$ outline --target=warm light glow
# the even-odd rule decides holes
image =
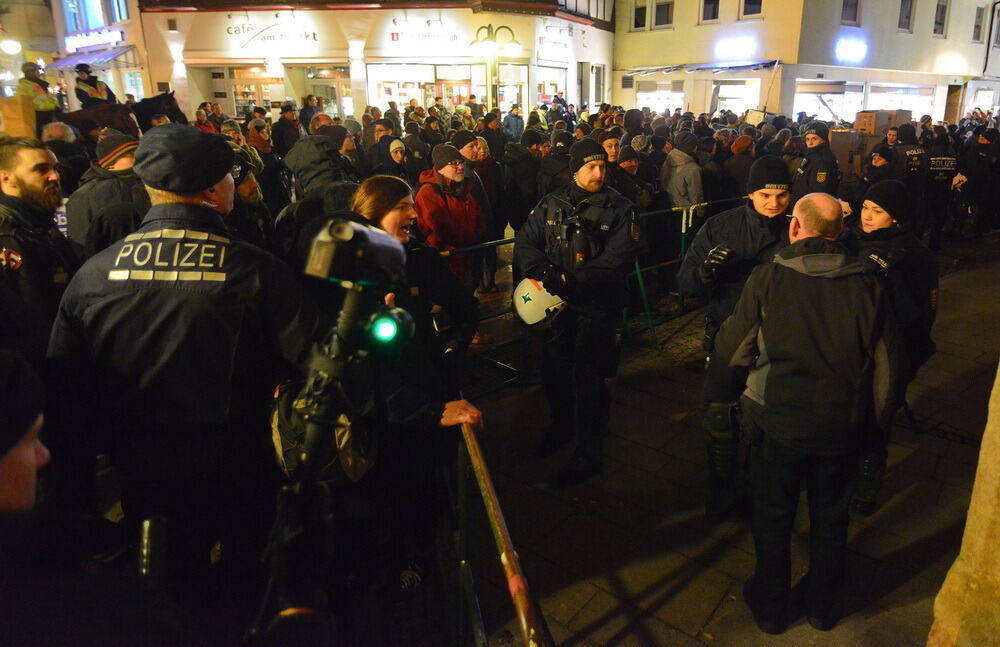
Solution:
[[[865,41],[857,38],[842,37],[837,41],[835,49],[835,55],[838,62],[845,63],[860,63],[866,58],[868,50],[868,46]]]
[[[364,56],[364,48],[365,42],[361,40],[348,40],[348,59],[362,59]]]
[[[744,60],[756,55],[758,46],[756,39],[752,37],[737,37],[719,40],[716,44],[714,50],[716,58],[722,60],[728,60],[737,59]]]
[[[0,50],[9,55],[14,55],[19,54],[22,50],[22,46],[20,42],[14,39],[6,39],[0,42]]]
[[[504,56],[513,58],[515,57],[519,57],[522,55],[523,49],[520,43],[514,42],[509,42],[504,45],[503,50]]]

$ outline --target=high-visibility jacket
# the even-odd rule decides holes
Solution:
[[[104,104],[113,104],[117,102],[114,92],[103,82],[92,76],[88,78],[90,79],[78,81],[75,86],[75,93],[81,104],[84,109],[95,107]]]
[[[46,86],[30,78],[25,77],[20,79],[17,86],[17,95],[31,97],[33,101],[34,110],[38,112],[50,112],[56,110],[59,106],[58,102],[55,96],[49,93]]]

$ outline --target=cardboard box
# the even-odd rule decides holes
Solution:
[[[857,113],[854,128],[859,132],[868,135],[884,136],[885,131],[891,127],[895,127],[912,121],[912,113],[908,110],[879,110],[877,111],[862,111]]]
[[[32,98],[26,96],[0,97],[0,131],[10,136],[17,137],[36,137],[36,130],[35,113]]]
[[[865,162],[867,137],[856,129],[831,129],[829,142],[830,148],[837,160],[839,169],[843,177],[862,174]]]

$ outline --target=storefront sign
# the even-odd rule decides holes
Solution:
[[[445,44],[454,45],[458,43],[458,33],[444,33],[439,30],[425,30],[421,31],[415,30],[413,31],[396,31],[390,32],[390,42],[411,45],[421,45],[432,43],[436,45]]]
[[[560,39],[542,35],[538,37],[538,45],[536,51],[536,56],[539,61],[545,60],[550,61],[569,62],[571,49],[569,40]]]
[[[300,25],[278,22],[262,25],[246,22],[228,26],[225,30],[233,45],[240,49],[252,48],[271,45],[290,45],[306,43],[315,43],[319,41],[317,32],[308,28],[304,28]]]
[[[79,49],[87,47],[102,45],[114,45],[125,39],[122,30],[103,29],[101,30],[69,35],[64,38],[65,49],[70,53],[75,52]]]

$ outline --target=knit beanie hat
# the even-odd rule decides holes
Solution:
[[[332,125],[325,125],[316,129],[313,133],[315,135],[325,136],[329,138],[333,149],[339,151],[343,146],[344,142],[348,136],[348,132],[346,128],[342,126]]]
[[[618,164],[622,164],[624,162],[638,159],[638,155],[635,150],[631,145],[626,145],[620,149],[617,162]]]
[[[580,122],[576,124],[575,128],[580,130],[585,136],[589,135],[592,129],[592,127],[588,123],[584,121],[580,121]]]
[[[457,148],[450,144],[440,144],[433,149],[432,154],[432,162],[435,170],[439,171],[452,162],[458,160],[462,160],[462,157]]]
[[[910,201],[910,193],[906,185],[898,180],[891,179],[878,182],[871,186],[865,194],[862,201],[871,201],[890,214],[892,218],[898,222],[903,222],[909,217]]]
[[[878,155],[884,159],[890,164],[894,162],[896,154],[894,148],[885,144],[878,144],[872,151],[872,155]]]
[[[487,126],[498,119],[498,116],[493,112],[487,112],[483,118],[483,122],[484,126]]]
[[[801,134],[804,136],[810,134],[815,134],[825,141],[829,141],[829,126],[824,122],[818,121],[814,121],[807,124],[805,131]]]
[[[398,138],[394,138],[389,145],[389,152],[391,153],[397,150],[405,150],[405,145],[402,140]]]
[[[699,142],[697,136],[690,132],[686,131],[682,131],[674,135],[673,142],[673,146],[692,157],[693,158]]]
[[[106,169],[113,165],[116,161],[126,155],[134,153],[139,144],[138,139],[125,135],[120,134],[118,135],[111,135],[104,138],[96,145],[96,152],[99,166]]]
[[[570,159],[569,168],[574,173],[587,163],[595,161],[602,161],[607,162],[607,154],[603,146],[596,141],[590,138],[585,138],[574,143],[570,149]]]
[[[467,130],[462,130],[454,133],[451,139],[451,144],[455,149],[460,150],[470,143],[476,140],[475,134]]]
[[[773,156],[765,156],[755,161],[750,167],[746,192],[751,193],[761,189],[780,190],[789,190],[791,182],[790,174],[786,163],[780,158]]]
[[[754,142],[750,136],[746,135],[741,135],[734,141],[730,148],[733,153],[738,155],[750,149]]]
[[[648,147],[649,143],[649,138],[645,135],[635,135],[631,140],[630,144],[635,151],[640,152],[644,151]]]
[[[0,349],[0,411],[4,411],[4,421],[0,428],[0,456],[5,455],[26,434],[39,413],[43,412],[44,390],[41,382],[24,357],[12,351]]]

